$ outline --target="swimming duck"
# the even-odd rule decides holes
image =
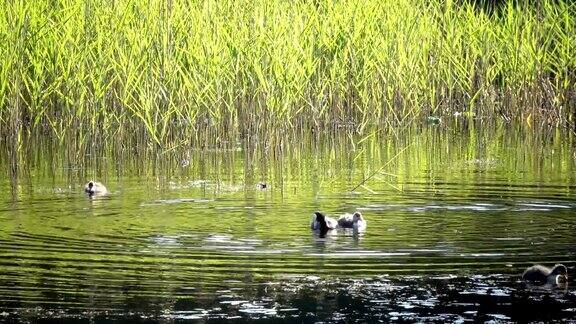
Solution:
[[[101,183],[94,181],[90,181],[85,185],[84,190],[84,192],[88,194],[89,197],[98,196],[102,196],[107,194],[107,190],[105,186]]]
[[[356,212],[353,214],[346,214],[342,216],[338,219],[338,223],[339,227],[344,228],[351,228],[355,230],[356,231],[362,231],[366,229],[367,223],[363,216],[360,212]]]
[[[269,187],[267,183],[263,182],[259,182],[256,187],[260,190],[265,190],[269,188],[267,187]]]
[[[316,230],[325,231],[335,229],[338,227],[338,222],[332,218],[326,216],[320,212],[316,211],[318,212],[314,212],[311,224],[311,228],[312,230]]]
[[[535,282],[541,284],[559,284],[567,282],[567,267],[561,264],[556,264],[553,268],[549,268],[541,265],[535,265],[525,270],[521,278],[526,281]]]

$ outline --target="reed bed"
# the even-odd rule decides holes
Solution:
[[[169,147],[210,137],[211,141],[229,143],[239,136],[254,134],[288,134],[304,129],[333,129],[343,127],[361,132],[370,126],[387,127],[417,123],[431,115],[446,118],[500,119],[527,124],[576,125],[576,6],[570,1],[542,0],[535,4],[507,3],[489,12],[471,2],[396,0],[297,1],[275,0],[39,0],[5,0],[0,3],[0,131],[5,137],[17,134],[43,134],[65,141],[84,143],[119,141],[138,135],[136,141],[142,144]]]

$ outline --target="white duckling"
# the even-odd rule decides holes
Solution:
[[[90,181],[85,185],[84,190],[84,192],[90,197],[99,196],[103,196],[107,194],[108,192],[106,187],[101,183],[94,181]]]
[[[338,219],[338,223],[339,227],[344,228],[351,228],[355,230],[353,231],[363,231],[367,228],[367,223],[363,216],[360,212],[356,212],[353,214],[346,214],[342,216]]]
[[[326,216],[320,212],[316,211],[318,212],[314,212],[311,224],[311,229],[314,230],[326,231],[330,230],[335,229],[338,227],[338,222],[334,219],[327,216]]]

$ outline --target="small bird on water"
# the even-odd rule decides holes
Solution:
[[[522,276],[523,280],[539,284],[548,284],[555,285],[562,284],[567,282],[567,268],[562,264],[556,264],[553,268],[549,268],[541,265],[535,265],[530,267],[525,270]]]
[[[332,218],[324,215],[323,213],[316,211],[318,212],[314,212],[313,217],[311,224],[311,229],[314,230],[326,231],[330,230],[335,229],[338,227],[338,222]]]
[[[263,182],[259,182],[256,187],[257,187],[258,190],[264,190],[268,189],[269,185],[267,183]]]
[[[91,198],[97,196],[103,196],[107,194],[107,188],[101,183],[94,181],[90,181],[85,185],[84,190],[84,192]]]
[[[338,219],[338,224],[340,228],[351,228],[355,230],[356,231],[363,231],[366,229],[367,223],[363,216],[360,212],[356,212],[353,214],[346,214],[342,216]]]

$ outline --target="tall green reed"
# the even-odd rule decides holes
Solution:
[[[321,130],[343,127],[361,131],[368,126],[391,127],[419,122],[430,114],[452,119],[454,114],[478,118],[515,120],[522,123],[576,124],[575,90],[576,66],[576,6],[567,1],[541,0],[537,7],[510,3],[498,8],[498,14],[490,14],[469,3],[456,3],[452,1],[339,1],[325,0],[309,1],[259,0],[255,1],[65,0],[24,1],[17,0],[0,3],[0,120],[3,135],[41,132],[83,147],[121,140],[140,145],[169,147],[192,141],[206,145],[224,145],[237,137],[255,133],[282,138],[288,133],[311,127]]]

